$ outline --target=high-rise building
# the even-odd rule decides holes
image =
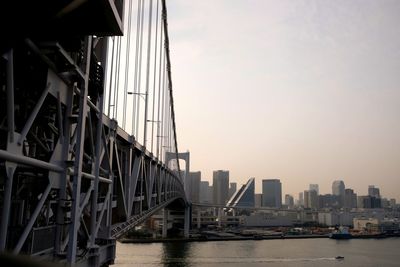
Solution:
[[[332,187],[332,194],[338,197],[338,206],[339,208],[343,207],[345,198],[345,186],[343,181],[341,180],[337,180],[333,182]]]
[[[200,189],[201,173],[200,171],[196,172],[189,172],[187,177],[189,184],[188,188],[187,186],[188,193],[187,191],[190,201],[193,202],[198,203],[200,199],[199,197],[200,193]]]
[[[267,207],[273,207],[280,208],[282,205],[282,187],[281,183],[279,179],[266,179],[262,180],[262,206]]]
[[[380,208],[382,207],[381,202],[381,200],[382,199],[371,196],[359,196],[357,199],[357,207],[360,208],[369,209]]]
[[[318,196],[316,191],[314,190],[305,190],[304,193],[304,206],[305,208],[316,209],[318,208]]]
[[[345,196],[344,207],[347,208],[351,209],[353,208],[357,208],[357,196],[352,189],[345,189]]]
[[[225,205],[228,200],[229,194],[229,171],[219,170],[213,172],[213,203],[219,205]]]
[[[201,181],[200,184],[200,194],[199,199],[200,203],[206,203],[210,204],[212,203],[213,195],[213,190],[212,186],[210,186],[208,181]]]
[[[303,206],[305,207],[303,208],[310,208],[311,204],[310,203],[310,192],[309,190],[305,190],[304,193],[304,199],[303,203],[304,202]]]
[[[326,194],[324,195],[319,195],[318,198],[319,203],[318,206],[321,209],[325,209],[335,207],[335,203],[336,203],[337,196],[335,196],[330,194]]]
[[[293,208],[294,204],[294,199],[292,195],[286,194],[285,197],[285,206],[286,204],[289,209]]]
[[[303,192],[299,192],[299,196],[298,203],[299,206],[304,206],[304,196]]]
[[[318,209],[318,196],[317,191],[313,190],[310,190],[310,208],[313,209]]]
[[[226,206],[233,207],[249,207],[254,208],[255,206],[255,178],[250,178],[245,185],[242,185],[242,186],[239,190],[235,192],[228,202]]]
[[[229,200],[237,190],[237,183],[235,182],[231,182],[229,188]]]
[[[368,188],[368,195],[372,197],[379,198],[380,198],[380,192],[379,188],[378,188],[373,185],[369,185]]]
[[[256,208],[260,208],[262,205],[262,194],[257,193],[256,195],[255,193],[255,206]]]
[[[310,184],[309,187],[310,192],[311,190],[316,191],[317,195],[319,195],[319,185],[317,184]]]

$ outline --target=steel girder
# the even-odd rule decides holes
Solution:
[[[143,147],[130,135],[121,129],[116,122],[103,114],[103,94],[92,71],[97,67],[107,65],[103,56],[95,53],[97,44],[106,49],[107,39],[86,37],[79,43],[82,49],[70,52],[57,42],[38,42],[27,39],[4,55],[1,63],[2,85],[0,115],[0,163],[1,205],[0,250],[39,255],[49,259],[64,261],[70,264],[97,266],[113,263],[115,255],[115,239],[165,206],[178,199],[182,200],[183,206],[187,205],[183,185],[176,172],[170,170]],[[94,58],[103,63],[98,65]]]

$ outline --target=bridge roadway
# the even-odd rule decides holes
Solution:
[[[167,105],[170,109],[159,123],[169,126],[165,130],[172,138],[167,151],[162,147],[167,144],[156,144],[161,152],[155,155],[121,127],[116,120],[104,114],[106,74],[113,73],[115,66],[108,65],[110,35],[122,34],[123,1],[96,0],[77,7],[57,7],[48,3],[46,8],[37,4],[27,18],[21,18],[24,30],[7,35],[6,44],[1,46],[1,85],[0,130],[0,198],[1,204],[0,251],[26,254],[75,266],[104,266],[113,263],[115,256],[115,240],[132,228],[164,208],[185,211],[185,234],[188,234],[190,205],[187,201],[177,159],[178,152],[173,108],[172,81],[162,88],[169,96]],[[170,79],[169,52],[165,51],[165,76]],[[17,16],[20,11],[18,5],[8,5],[9,14]],[[164,31],[163,47],[168,50],[167,30]],[[166,3],[162,0],[164,25],[166,26]],[[29,24],[36,17],[40,22]],[[92,29],[87,21],[94,20]],[[161,158],[168,158],[170,162],[162,162]],[[149,120],[145,116],[144,125]],[[176,168],[172,169],[174,159]]]

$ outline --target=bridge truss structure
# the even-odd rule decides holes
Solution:
[[[75,266],[103,266],[113,263],[115,256],[115,239],[160,210],[172,206],[186,211],[189,205],[184,192],[184,182],[180,176],[173,100],[167,24],[167,13],[165,1],[150,1],[138,0],[138,8],[134,9],[132,1],[95,0],[79,1],[70,0],[62,4],[46,0],[41,4],[26,4],[31,13],[24,15],[24,29],[9,29],[2,34],[8,38],[1,47],[0,136],[0,201],[1,205],[0,250],[26,254]],[[14,1],[6,1],[0,8],[15,14],[21,11]],[[136,46],[130,44],[134,16],[137,16]],[[146,64],[141,64],[143,51],[147,52]],[[141,97],[146,101],[140,109],[139,104]],[[129,105],[127,95],[135,98]],[[128,67],[130,61],[135,61],[134,68]],[[146,36],[148,45],[146,50],[143,45]],[[131,75],[135,77],[134,82],[129,83]],[[128,118],[134,118],[130,124],[126,122]],[[143,36],[146,26],[148,34]],[[8,22],[2,19],[2,25]]]

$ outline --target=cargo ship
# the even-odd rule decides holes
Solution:
[[[340,227],[328,235],[332,239],[348,239],[352,238],[352,236],[349,232],[348,228],[342,226]]]

